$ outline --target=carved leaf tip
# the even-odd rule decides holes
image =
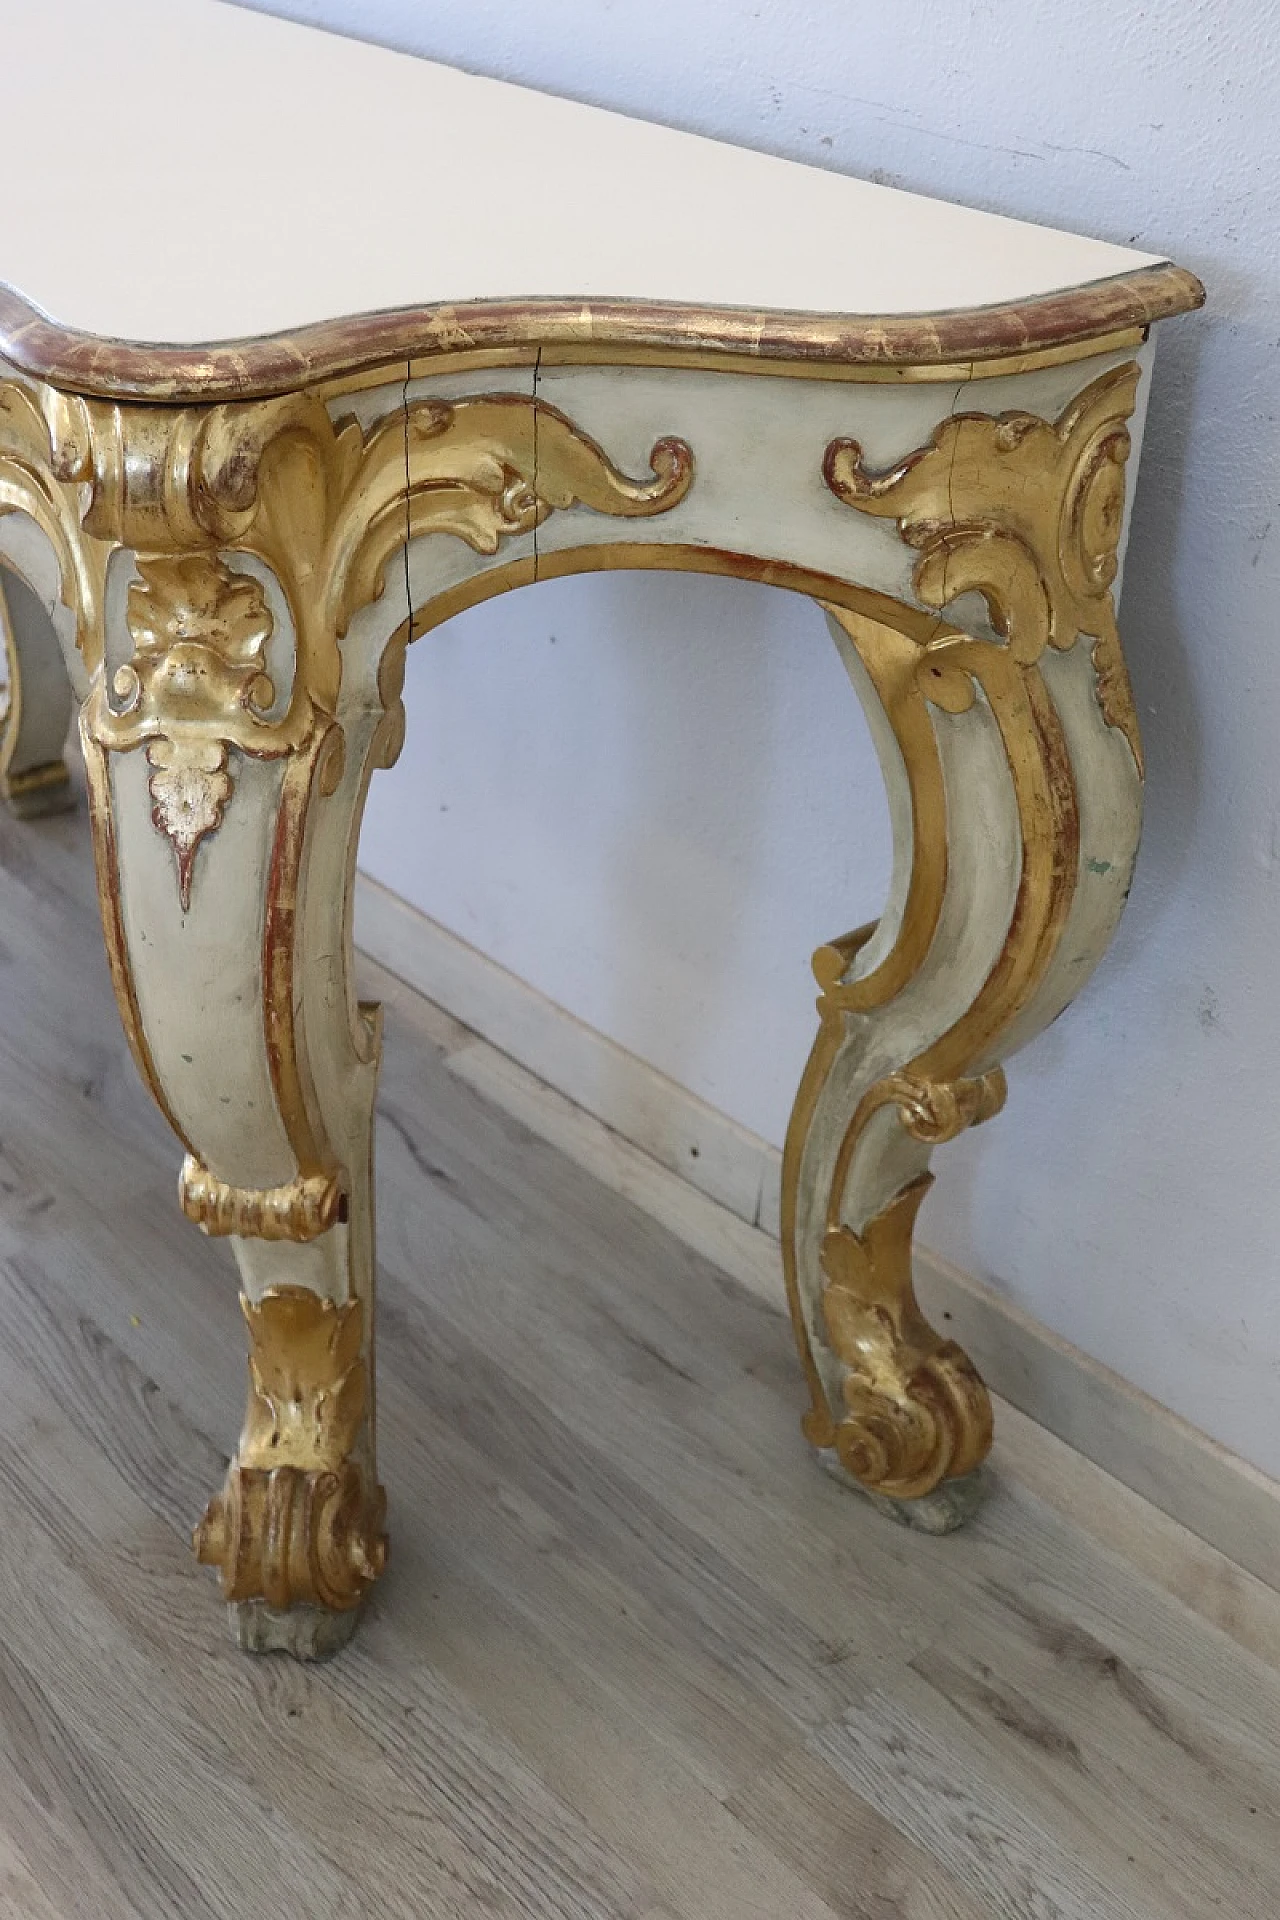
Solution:
[[[152,823],[169,839],[174,851],[178,873],[180,901],[184,914],[190,910],[195,857],[202,841],[219,827],[234,787],[227,765],[227,752],[220,742],[176,741],[162,738],[151,742],[147,757],[153,769],[148,784],[153,803]]]

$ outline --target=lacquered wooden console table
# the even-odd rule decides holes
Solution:
[[[199,0],[47,0],[6,22],[8,185],[0,221],[0,518],[10,695],[0,786],[22,814],[66,802],[62,751],[75,689],[111,975],[137,1067],[181,1144],[180,1205],[194,1224],[233,1242],[250,1344],[249,1411],[233,1464],[195,1534],[199,1558],[217,1567],[243,1644],[313,1654],[340,1643],[385,1560],[384,1505],[374,1463],[372,1114],[380,1048],[379,1012],[352,994],[351,892],[361,808],[371,775],[401,750],[404,648],[467,604],[527,582],[588,569],[659,567],[735,575],[793,589],[821,606],[877,740],[892,805],[897,865],[882,919],[817,953],[820,1023],[784,1154],[785,1279],[810,1395],[807,1438],[865,1488],[938,1529],[962,1518],[991,1435],[988,1395],[965,1355],[926,1325],[911,1293],[911,1237],[933,1147],[1001,1108],[1004,1058],[1065,1007],[1105,948],[1127,894],[1139,827],[1142,752],[1114,610],[1157,321],[1200,304],[1195,278],[1164,261],[765,158]]]

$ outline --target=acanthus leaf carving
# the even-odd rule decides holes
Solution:
[[[896,520],[902,538],[920,553],[912,581],[921,603],[940,611],[969,591],[984,598],[992,625],[1019,667],[1033,668],[1047,646],[1066,651],[1083,635],[1091,637],[1098,701],[1107,723],[1124,733],[1141,773],[1141,743],[1112,601],[1125,503],[1125,467],[1132,447],[1128,430],[1141,374],[1135,361],[1099,374],[1052,422],[1029,412],[954,414],[938,425],[930,441],[883,474],[867,473],[857,441],[835,440],[823,461],[826,482],[839,499],[860,512]],[[942,633],[922,648],[919,671],[925,696],[949,711],[963,711],[973,700],[972,672],[982,643],[955,631]]]
[[[552,404],[515,395],[494,395],[446,406],[429,402],[410,409],[408,417],[408,477],[410,538],[429,532],[452,532],[484,555],[496,552],[502,539],[532,531],[554,512],[580,503],[611,517],[643,517],[672,508],[685,496],[693,479],[693,458],[685,442],[669,438],[659,440],[649,455],[654,479],[636,482],[616,468],[600,446]]]
[[[911,1239],[917,1211],[933,1180],[927,1173],[909,1185],[857,1233],[842,1225],[827,1230],[820,1258],[825,1280],[823,1312],[832,1346],[846,1366],[843,1387],[845,1411],[831,1433],[810,1433],[817,1444],[833,1444],[845,1470],[874,1492],[902,1499],[919,1498],[944,1479],[966,1475],[979,1465],[991,1445],[992,1419],[989,1399],[980,1378],[959,1346],[935,1334],[917,1305],[911,1275]]]
[[[213,1498],[193,1537],[198,1559],[219,1569],[227,1601],[263,1600],[279,1609],[306,1603],[339,1611],[355,1607],[386,1564],[385,1495],[357,1456],[369,1404],[362,1305],[357,1299],[336,1303],[303,1287],[280,1287],[241,1304],[250,1335],[250,1395],[244,1428],[223,1489]]]
[[[839,1207],[852,1157],[875,1115],[893,1108],[904,1131],[927,1148],[940,1145],[1001,1111],[1007,1091],[1002,1067],[981,1074],[944,1081],[907,1070],[879,1079],[862,1095],[838,1152],[820,1261],[824,1282],[822,1311],[832,1348],[843,1365],[844,1416],[835,1421],[822,1394],[805,1420],[805,1432],[813,1445],[834,1448],[847,1471],[874,1492],[898,1498],[917,1498],[945,1479],[972,1472],[991,1446],[991,1410],[985,1387],[960,1347],[937,1336],[918,1307],[912,1281],[912,1236],[919,1207],[933,1180],[926,1172],[901,1189],[881,1211],[855,1231],[840,1220]]]
[[[274,624],[258,580],[231,570],[215,554],[140,557],[128,594],[126,620],[135,651],[112,679],[118,706],[101,703],[96,736],[105,747],[124,752],[146,741],[154,823],[169,839],[175,854],[182,908],[189,909],[194,861],[201,842],[219,826],[234,786],[227,766],[231,744],[251,752],[260,741],[268,752],[275,744],[265,714],[275,695],[265,671],[265,648]]]
[[[271,1289],[255,1302],[242,1296],[242,1310],[250,1336],[250,1399],[237,1457],[242,1466],[257,1468],[291,1467],[336,1470],[353,1449],[367,1404],[367,1377],[363,1353],[363,1311],[357,1299],[338,1303],[299,1286]]]

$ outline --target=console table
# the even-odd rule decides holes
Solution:
[[[1128,890],[1140,820],[1143,754],[1114,609],[1152,363],[1152,324],[1202,302],[1193,276],[1157,258],[797,166],[202,0],[44,0],[7,20],[6,141],[21,163],[0,210],[0,538],[8,691],[0,789],[22,815],[67,803],[63,742],[77,701],[103,922],[117,1001],[138,1069],[181,1144],[180,1205],[195,1226],[232,1242],[249,1342],[248,1414],[230,1470],[195,1531],[197,1556],[218,1569],[242,1645],[314,1656],[342,1643],[387,1555],[373,1433],[373,1119],[380,1013],[352,992],[351,889],[368,780],[401,750],[404,649],[462,607],[530,581],[592,569],[657,567],[726,574],[792,589],[818,603],[870,720],[891,800],[896,855],[883,916],[817,952],[819,1026],[786,1141],[782,1211],[785,1281],[809,1394],[808,1441],[872,1495],[935,1530],[962,1519],[992,1434],[988,1395],[966,1355],[927,1324],[912,1294],[910,1241],[933,1147],[1000,1110],[1004,1059],[1067,1005],[1108,943]]]

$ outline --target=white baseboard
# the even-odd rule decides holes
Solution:
[[[740,1217],[777,1235],[780,1156],[774,1148],[569,1012],[365,874],[356,875],[356,943],[384,967],[657,1161]]]
[[[363,874],[356,890],[356,943],[377,963],[479,1038],[448,1047],[450,1069],[781,1311],[785,1310],[777,1244],[778,1152],[605,1037]],[[993,1392],[1270,1588],[1280,1593],[1280,1485],[1029,1316],[989,1287],[924,1249],[917,1249],[916,1278],[922,1304],[935,1325],[960,1340]]]

